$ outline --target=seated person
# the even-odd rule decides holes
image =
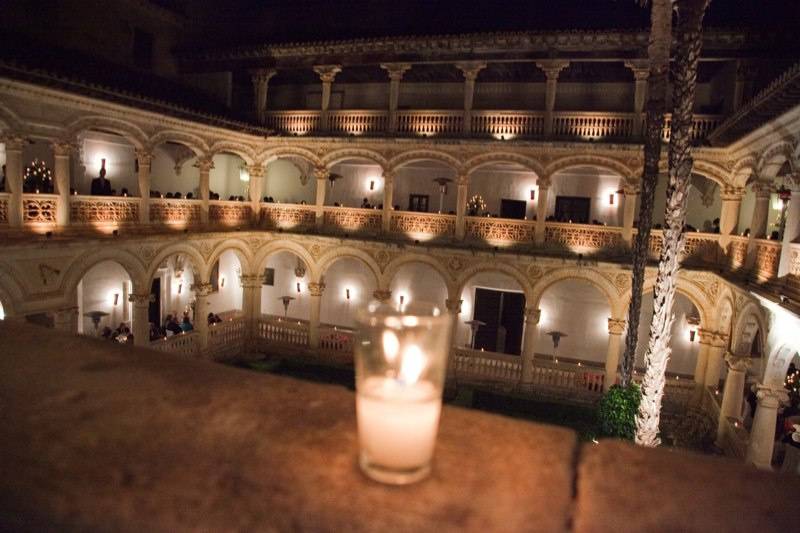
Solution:
[[[369,209],[371,207],[369,203],[367,198],[363,198],[362,203],[360,207],[365,209]]]
[[[207,322],[210,326],[211,325],[216,323],[215,318],[215,316],[213,312],[209,312],[209,313],[207,316]]]
[[[172,315],[168,315],[166,325],[165,323],[165,328],[168,336],[178,334],[183,331],[180,324],[177,321]]]
[[[193,327],[189,318],[188,315],[184,315],[183,319],[180,325],[180,330],[183,332],[187,332],[192,331]]]
[[[127,188],[122,188],[121,192],[121,196],[125,197],[129,196],[129,193]]]
[[[169,198],[169,199],[173,198],[173,194],[171,192],[167,192],[165,196],[165,198]]]
[[[110,181],[106,177],[106,172],[105,168],[101,168],[98,177],[93,179],[91,183],[91,195],[110,196],[112,190]]]
[[[193,199],[193,193],[190,192],[186,194],[186,199],[188,199],[186,200]]]
[[[149,326],[149,336],[151,341],[164,337],[163,331],[154,323],[150,321]]]
[[[233,201],[235,200],[235,196],[234,195],[230,195],[228,199],[228,201]]]
[[[182,193],[178,192],[176,192],[172,194],[175,199],[181,199],[183,198]]]

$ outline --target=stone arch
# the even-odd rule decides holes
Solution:
[[[557,283],[568,280],[581,280],[589,283],[598,289],[605,297],[610,307],[612,314],[612,318],[624,318],[625,308],[622,304],[623,302],[614,284],[598,272],[591,269],[578,269],[560,268],[551,271],[540,278],[534,285],[532,293],[531,304],[532,307],[538,307],[542,297],[546,290]]]
[[[410,264],[424,264],[431,267],[438,273],[446,287],[448,294],[448,298],[457,298],[456,287],[452,279],[444,265],[432,256],[419,254],[403,254],[398,258],[389,263],[385,268],[380,280],[379,287],[384,288],[388,288],[401,267]]]
[[[720,186],[721,190],[731,187],[732,183],[731,174],[722,167],[710,162],[702,160],[695,160],[692,169],[692,173],[697,174],[717,183]]]
[[[77,138],[81,132],[93,129],[106,130],[121,136],[131,143],[137,150],[141,150],[148,146],[148,135],[139,126],[127,121],[109,117],[101,116],[89,116],[78,119],[67,126],[66,131],[66,137],[69,139]]]
[[[238,257],[243,274],[248,274],[252,273],[256,267],[253,264],[253,255],[246,243],[240,239],[234,238],[223,239],[219,245],[215,247],[208,259],[207,264],[210,269],[223,253],[230,250],[234,252]]]
[[[771,144],[759,157],[757,165],[759,177],[770,180],[775,178],[778,173],[785,162],[792,159],[795,149],[795,145],[790,140],[784,139]]]
[[[190,260],[194,271],[195,279],[199,279],[203,280],[208,278],[209,271],[208,265],[198,250],[192,246],[186,243],[178,243],[169,245],[161,250],[150,262],[146,272],[145,281],[148,284],[152,282],[159,267],[163,262],[173,255],[182,254],[187,256]]]
[[[537,178],[544,175],[544,168],[541,163],[532,158],[518,154],[506,152],[492,152],[476,156],[466,161],[464,165],[467,175],[469,175],[487,165],[494,163],[515,163],[536,174]]]
[[[389,162],[379,153],[371,150],[352,148],[346,148],[333,151],[325,155],[321,160],[322,164],[329,168],[348,159],[366,159],[380,166],[385,172],[389,167]]]
[[[525,295],[526,301],[526,305],[530,306],[533,300],[533,291],[529,283],[524,274],[517,269],[507,264],[500,262],[482,262],[467,268],[457,278],[454,285],[455,289],[454,293],[455,297],[459,297],[471,279],[477,275],[483,273],[497,273],[504,274],[514,279],[521,287]]]
[[[134,287],[134,291],[149,290],[149,286],[145,268],[138,256],[128,250],[117,248],[101,248],[72,263],[65,274],[62,284],[66,295],[73,294],[80,282],[88,271],[100,263],[108,261],[115,262],[126,271]]]
[[[732,168],[731,173],[734,187],[745,187],[751,176],[757,175],[758,161],[755,155],[751,154],[738,159]]]
[[[254,164],[255,158],[254,151],[249,146],[239,143],[224,141],[216,141],[209,149],[209,157],[219,154],[228,153],[235,154],[244,160],[246,165],[250,165]]]
[[[709,309],[712,307],[702,290],[683,276],[679,276],[676,286],[676,291],[686,297],[697,309],[700,316],[700,327],[709,328],[712,323],[711,318],[713,312]],[[656,276],[649,276],[644,280],[643,291],[643,295],[653,291],[656,280]],[[626,312],[630,301],[630,290],[629,288],[621,295],[620,300],[623,312]]]
[[[450,167],[459,174],[463,169],[461,162],[450,154],[436,150],[428,150],[420,149],[418,150],[411,150],[397,155],[388,162],[389,168],[392,172],[396,172],[401,167],[409,163],[422,160],[431,160],[438,161]]]
[[[763,384],[777,388],[782,389],[789,365],[796,354],[800,353],[800,343],[796,342],[782,344],[774,348],[770,353],[768,357],[763,380]]]
[[[742,350],[743,345],[751,345],[755,336],[755,332],[748,331],[749,320],[753,318],[757,326],[757,331],[760,331],[762,336],[762,349],[767,330],[767,326],[765,318],[760,306],[756,301],[748,301],[738,313],[735,318],[732,328],[730,345],[733,352],[738,355]],[[749,353],[741,355],[751,355]]]
[[[279,240],[275,241],[271,241],[265,246],[259,248],[252,260],[252,266],[256,271],[260,270],[270,255],[282,252],[290,252],[296,256],[304,262],[308,271],[310,281],[319,281],[321,275],[317,263],[309,252],[304,247],[297,243],[289,240]]]
[[[275,160],[284,157],[296,157],[304,160],[316,167],[324,165],[321,160],[314,152],[305,148],[293,146],[283,146],[269,149],[257,155],[256,160],[265,166]]]
[[[23,122],[15,112],[1,102],[0,103],[0,131],[5,132],[22,132],[26,129]]]
[[[619,175],[625,180],[630,180],[640,175],[641,173],[637,174],[627,165],[616,159],[601,156],[584,154],[568,156],[557,159],[546,166],[541,176],[551,178],[555,174],[571,168],[585,166],[593,166],[609,170]]]
[[[365,252],[351,247],[336,248],[326,253],[319,259],[317,271],[320,277],[317,279],[322,279],[329,268],[337,261],[344,258],[350,258],[355,259],[363,263],[373,275],[376,286],[380,288],[381,276],[381,270],[373,258]]]
[[[206,142],[201,138],[193,134],[172,130],[161,130],[149,139],[149,145],[151,149],[167,142],[172,142],[184,145],[191,150],[199,157],[209,154],[209,148]]]

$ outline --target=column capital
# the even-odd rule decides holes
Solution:
[[[253,178],[260,178],[264,177],[265,173],[265,169],[262,165],[258,164],[253,164],[251,165],[246,165],[245,168],[252,179]]]
[[[783,388],[775,388],[761,384],[758,384],[756,394],[759,407],[763,406],[769,408],[776,408],[781,404],[788,402],[788,392]]]
[[[342,69],[341,65],[317,65],[313,67],[314,72],[317,73],[321,81],[325,83],[333,83],[336,76]]]
[[[382,303],[387,303],[391,298],[392,294],[392,290],[384,290],[378,289],[373,292],[374,298]]]
[[[745,372],[751,367],[752,363],[752,358],[745,356],[738,356],[729,352],[726,353],[724,358],[730,371]]]
[[[196,298],[206,297],[211,294],[212,290],[212,285],[209,283],[195,283],[191,287],[195,294]]]
[[[27,141],[27,139],[19,134],[9,133],[1,137],[0,137],[5,145],[5,151],[22,151],[24,145]]]
[[[633,183],[625,180],[621,186],[622,193],[626,196],[632,196],[639,195],[641,191],[641,187],[639,183]]]
[[[323,295],[326,285],[324,282],[309,282],[308,287],[310,295],[316,297],[320,297]]]
[[[650,64],[649,59],[631,59],[624,62],[625,67],[631,70],[634,76],[634,81],[645,81],[649,78]]]
[[[395,81],[400,81],[408,70],[410,70],[412,65],[409,63],[383,63],[379,65],[383,69],[387,71],[390,80]]]
[[[154,301],[153,295],[149,293],[130,293],[128,296],[128,301],[134,304],[134,306],[140,307],[149,306],[150,303]]]
[[[541,309],[537,308],[525,308],[525,323],[532,325],[537,325],[541,318]]]
[[[608,318],[608,333],[611,335],[622,335],[626,327],[627,323],[625,319],[612,318]]]
[[[728,334],[699,327],[698,332],[700,338],[699,342],[713,347],[726,347],[728,339]]]
[[[469,182],[469,175],[467,174],[462,174],[457,176],[455,181],[456,181],[457,186],[468,186]]]
[[[320,167],[315,167],[314,172],[313,170],[314,175],[317,180],[327,180],[330,174],[329,168],[322,166],[318,166]]]
[[[394,182],[395,176],[395,172],[391,171],[384,171],[382,175],[382,176],[384,180],[385,184]]]
[[[75,144],[67,140],[59,140],[52,142],[53,152],[55,157],[69,157],[72,153],[77,148]]]
[[[135,155],[138,162],[139,167],[145,166],[149,167],[151,164],[154,157],[152,152],[147,150],[139,149],[135,149]]]
[[[550,60],[545,60],[537,61],[536,64],[545,74],[548,80],[556,80],[563,69],[569,66],[570,61],[566,60],[559,60],[554,59]]]
[[[210,172],[210,170],[214,168],[213,159],[214,158],[205,156],[198,159],[194,166],[198,168],[200,172]]]
[[[239,276],[240,280],[240,286],[243,288],[260,288],[262,285],[262,276],[259,274],[242,274]]]
[[[445,299],[445,305],[448,311],[453,314],[458,314],[461,312],[461,308],[463,300],[459,299]]]
[[[277,70],[273,68],[261,68],[250,70],[251,78],[255,86],[262,83],[268,83],[273,76],[277,73]]]
[[[741,201],[746,193],[745,188],[740,187],[725,186],[721,193],[721,201]]]
[[[774,192],[774,188],[772,184],[766,181],[757,180],[752,182],[750,186],[752,191],[754,192],[757,198],[769,198],[772,193]]]
[[[477,61],[467,61],[463,62],[459,62],[454,65],[460,70],[467,81],[474,81],[481,70],[485,69],[487,65],[487,62]]]
[[[540,190],[544,189],[548,189],[551,185],[551,181],[549,177],[543,176],[539,176],[541,177],[537,177],[537,186]]]

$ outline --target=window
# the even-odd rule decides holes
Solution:
[[[410,194],[409,197],[409,204],[408,211],[421,212],[428,212],[429,197],[428,195]]]
[[[523,293],[479,288],[475,288],[475,294],[473,319],[486,323],[476,331],[474,348],[501,353],[520,355],[524,321],[525,297]]]
[[[133,59],[136,66],[141,68],[148,69],[152,68],[153,57],[154,39],[153,34],[150,33],[138,28],[134,28],[133,39]]]

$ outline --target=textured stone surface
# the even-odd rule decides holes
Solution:
[[[779,475],[758,471],[723,458],[710,458],[681,451],[655,450],[637,447],[618,441],[603,441],[598,445],[586,445],[582,447],[577,479],[577,501],[573,528],[579,532],[672,531],[785,532],[798,530],[798,496],[800,492],[800,477]]]
[[[0,530],[104,530],[125,531],[244,530],[438,531],[563,530],[568,526],[576,440],[572,431],[453,408],[444,408],[433,476],[418,485],[400,488],[382,486],[363,477],[356,465],[354,395],[343,388],[313,384],[92,340],[61,336],[39,327],[0,321]]]

